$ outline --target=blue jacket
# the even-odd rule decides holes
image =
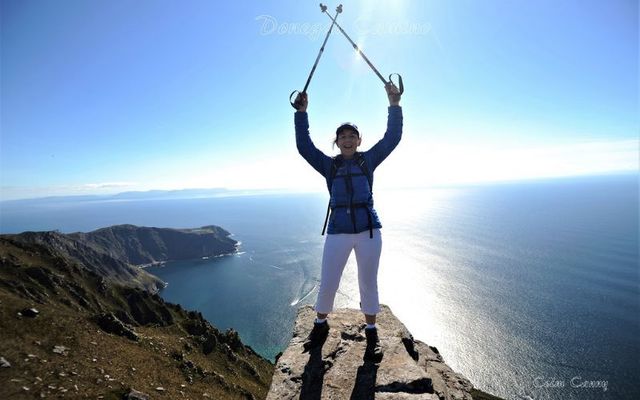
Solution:
[[[370,224],[372,228],[381,228],[381,224],[374,207],[372,193],[368,177],[363,174],[361,168],[356,164],[355,157],[351,160],[344,160],[337,170],[330,189],[330,206],[332,211],[327,230],[328,234],[349,233],[357,233],[369,230]],[[402,134],[402,110],[400,106],[389,106],[387,128],[383,138],[376,143],[372,148],[361,154],[365,160],[366,165],[373,183],[373,172],[382,161],[393,151],[400,141]],[[304,159],[329,182],[332,168],[333,158],[326,155],[316,148],[309,135],[308,113],[304,112],[296,112],[294,117],[297,149]]]

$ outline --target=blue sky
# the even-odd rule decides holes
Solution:
[[[303,86],[330,22],[314,2],[277,1],[237,1],[97,0],[1,0],[1,76],[0,199],[9,199],[68,194],[114,193],[133,190],[198,188],[325,190],[322,179],[296,152],[293,128],[293,110],[288,103],[288,93]],[[338,21],[385,76],[396,71],[404,76],[406,91],[401,103],[405,118],[403,142],[376,172],[377,187],[415,186],[631,171],[638,170],[638,1],[454,1],[343,1],[344,10]],[[332,34],[309,89],[309,113],[313,140],[321,150],[333,155],[331,144],[336,125],[344,121],[357,122],[364,136],[362,150],[369,148],[385,133],[387,99],[382,84],[336,29]]]

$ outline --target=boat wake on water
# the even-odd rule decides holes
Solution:
[[[289,305],[293,306],[296,306],[297,304],[305,299],[316,289],[317,285],[318,284],[314,285],[312,289],[308,292],[301,298],[296,299]]]

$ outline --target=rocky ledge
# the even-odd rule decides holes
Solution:
[[[383,305],[377,321],[380,340],[385,355],[379,364],[363,361],[366,342],[361,312],[355,309],[337,309],[329,316],[330,332],[323,346],[305,353],[303,344],[312,327],[315,313],[309,305],[299,309],[291,342],[282,355],[278,358],[267,400],[299,399],[363,399],[468,400],[494,397],[474,389],[470,381],[460,374],[455,372],[446,364],[436,348],[416,340],[388,307]]]

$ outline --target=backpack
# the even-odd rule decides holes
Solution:
[[[344,161],[342,155],[336,155],[332,160],[331,171],[328,179],[327,180],[327,184],[330,195],[333,182],[338,170],[342,165]],[[367,178],[371,191],[372,189],[373,182],[373,178],[369,171],[364,156],[358,151],[355,155],[355,159],[356,163],[360,168],[362,172]]]
[[[330,196],[333,182],[338,170],[342,165],[344,161],[342,155],[336,155],[332,160],[331,168],[329,176],[327,179],[327,185],[329,192]],[[361,152],[357,152],[354,159],[364,175],[366,176],[368,181],[370,190],[372,191],[373,179],[372,175],[371,175],[367,166],[366,161]],[[324,235],[327,227],[330,210],[331,198],[330,198],[326,214],[325,221],[323,226],[322,235]],[[370,228],[370,235],[372,238],[371,226]]]

